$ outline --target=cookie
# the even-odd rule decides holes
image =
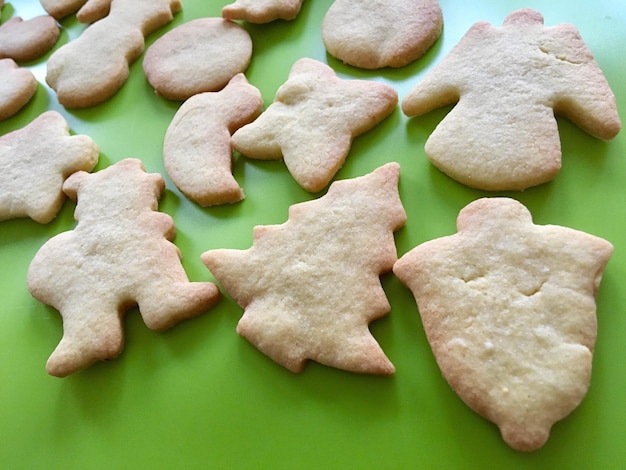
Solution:
[[[485,190],[520,190],[547,182],[554,178],[561,168],[561,153],[560,138],[555,114],[568,118],[583,130],[600,139],[610,140],[619,132],[621,125],[613,92],[589,49],[574,26],[569,24],[545,27],[541,13],[525,9],[513,12],[506,18],[502,27],[495,27],[485,22],[475,23],[450,53],[405,96],[401,105],[403,112],[409,117],[422,115],[435,108],[458,102],[431,134],[425,145],[426,154],[434,165],[452,178],[468,186]]]
[[[325,196],[289,207],[289,220],[281,225],[255,227],[253,246],[247,250],[218,249],[205,252],[201,259],[223,287],[243,309],[244,313],[237,326],[237,332],[277,363],[294,372],[302,371],[308,359],[347,371],[387,375],[395,373],[394,367],[368,329],[370,322],[387,314],[390,308],[378,276],[390,270],[397,258],[393,232],[405,223],[406,217],[398,192],[399,164],[390,163],[363,177],[333,182]]]
[[[146,325],[153,330],[164,330],[182,320],[196,316],[211,308],[219,300],[219,292],[214,283],[189,281],[180,261],[180,252],[172,242],[175,230],[174,223],[169,215],[157,211],[158,200],[165,187],[161,174],[147,174],[140,160],[127,159],[95,173],[77,172],[66,180],[63,189],[68,196],[77,201],[75,216],[78,222],[75,229],[57,235],[43,245],[30,264],[27,278],[29,291],[38,300],[57,309],[63,317],[63,337],[48,360],[46,368],[49,374],[62,377],[86,368],[97,361],[115,358],[123,349],[123,313],[136,304]]]
[[[76,14],[78,20],[83,23],[93,23],[103,18],[109,14],[111,6],[112,0],[88,0],[78,11]]]
[[[56,92],[59,103],[68,108],[84,108],[99,104],[109,99],[122,87],[129,75],[129,65],[137,59],[144,49],[144,36],[170,22],[173,18],[173,14],[180,10],[181,6],[180,0],[117,0],[111,4],[110,13],[105,18],[88,26],[78,38],[64,45],[55,51],[48,60],[47,67],[46,82]]]
[[[243,20],[252,23],[262,24],[274,21],[279,19],[286,20],[292,20],[296,18],[301,8],[302,0],[236,0],[235,2],[227,5],[222,8],[222,17],[231,20]]]
[[[297,61],[292,67],[287,81],[278,89],[273,103],[254,121],[236,131],[231,138],[236,150],[250,158],[266,160],[283,158],[288,169],[298,184],[308,191],[317,192],[327,186],[345,161],[354,138],[370,130],[392,113],[397,104],[398,97],[394,88],[384,83],[366,80],[340,79],[330,66],[312,59],[304,58]]]
[[[335,0],[326,13],[322,25],[322,38],[327,51],[333,56],[348,64],[365,69],[377,69],[385,67],[402,67],[421,57],[435,42],[441,34],[443,26],[443,16],[437,0],[380,0],[374,1],[352,0]]]
[[[17,62],[25,62],[34,60],[42,56],[51,50],[57,42],[60,34],[60,30],[54,18],[48,15],[41,15],[25,21],[20,17],[14,17],[5,22],[0,25],[0,58],[11,58]]]
[[[99,148],[92,139],[85,135],[71,135],[67,121],[57,111],[46,111],[25,127],[0,137],[0,221],[20,217],[29,217],[37,222],[44,224],[52,221],[59,211],[65,199],[63,188],[64,181],[73,173],[79,171],[91,171],[98,162]]]
[[[37,80],[31,71],[25,68],[20,68],[13,59],[0,59],[0,120],[3,120],[15,114],[29,102],[37,91]]]
[[[590,383],[593,350],[596,338],[596,296],[604,269],[614,249],[609,242],[581,231],[554,225],[535,225],[528,210],[520,203],[510,198],[484,198],[471,203],[460,212],[457,221],[458,233],[423,243],[400,258],[393,267],[394,274],[413,291],[429,343],[443,375],[454,390],[468,406],[498,426],[505,441],[513,448],[522,451],[535,451],[547,441],[552,424],[567,416],[584,398]]]
[[[143,69],[148,81],[159,95],[172,100],[184,100],[198,93],[219,90],[225,86],[233,76],[246,70],[250,62],[252,54],[252,41],[248,32],[236,23],[220,18],[200,18],[183,24],[166,33],[154,42],[147,50],[143,62]]]
[[[205,207],[213,205],[237,202],[244,197],[243,191],[232,175],[231,168],[233,153],[230,141],[232,132],[256,118],[262,111],[263,101],[260,91],[248,83],[243,73],[233,77],[225,88],[218,92],[207,92],[198,94],[183,103],[174,117],[166,132],[163,153],[166,171],[176,186],[190,199]]]
[[[58,20],[60,20],[78,11],[86,2],[86,0],[39,0],[45,11],[51,16]]]

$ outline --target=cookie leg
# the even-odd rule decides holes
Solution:
[[[51,376],[64,377],[87,367],[100,360],[107,360],[115,358],[122,350],[124,341],[121,316],[116,305],[106,309],[104,305],[92,306],[82,304],[69,306],[62,311],[64,333],[60,342],[47,361],[46,370]]]
[[[141,294],[138,299],[139,310],[146,325],[152,330],[164,330],[182,320],[194,317],[208,310],[219,300],[220,294],[215,284],[208,282],[178,282],[170,284],[166,289],[161,285],[159,289],[149,286]]]

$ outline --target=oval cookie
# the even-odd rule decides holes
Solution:
[[[201,18],[181,25],[167,33],[156,41],[147,51],[144,59],[143,66],[146,77],[157,93],[166,98],[176,100],[184,100],[200,92],[216,91],[224,87],[233,76],[247,69],[252,55],[252,41],[247,31],[234,22],[220,18]]]

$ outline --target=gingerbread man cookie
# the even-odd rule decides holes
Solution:
[[[75,229],[55,236],[43,245],[30,264],[27,281],[30,292],[37,299],[59,310],[63,318],[63,337],[47,362],[47,371],[52,375],[63,377],[78,371],[98,361],[115,358],[123,349],[123,313],[136,304],[146,325],[153,330],[164,330],[182,320],[202,314],[219,300],[219,289],[211,282],[190,282],[181,264],[179,250],[171,241],[175,232],[174,222],[169,215],[157,211],[158,200],[165,186],[162,175],[146,173],[140,160],[127,159],[95,173],[77,172],[67,179],[63,188],[66,194],[77,201],[75,216],[78,222]]]

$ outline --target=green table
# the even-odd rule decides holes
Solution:
[[[390,315],[370,325],[373,333],[398,370],[394,377],[374,377],[344,372],[310,362],[302,374],[296,375],[269,360],[234,331],[242,311],[228,295],[211,311],[161,334],[148,330],[135,309],[126,316],[126,346],[120,357],[61,380],[45,374],[45,362],[62,335],[61,315],[30,297],[25,281],[28,264],[41,245],[53,235],[74,228],[73,203],[67,200],[56,220],[44,226],[27,219],[0,222],[0,465],[4,468],[460,468],[626,469],[626,379],[624,338],[626,334],[626,292],[620,284],[626,276],[626,132],[607,144],[592,137],[560,118],[564,167],[553,182],[523,191],[503,194],[520,200],[532,211],[536,223],[564,225],[611,240],[615,247],[598,295],[598,334],[591,387],[581,406],[556,426],[544,448],[529,455],[512,451],[501,439],[497,428],[466,407],[442,378],[426,340],[412,294],[391,274],[381,280],[392,306]],[[473,23],[484,19],[498,26],[512,10],[528,6],[541,11],[548,26],[567,21],[576,24],[617,95],[618,108],[626,109],[625,61],[626,13],[621,0],[482,1],[440,0],[445,22],[443,35],[425,57],[399,70],[362,71],[344,65],[325,53],[319,27],[331,0],[305,0],[297,20],[263,25],[244,24],[254,42],[254,55],[246,77],[261,90],[267,107],[297,58],[309,57],[329,63],[341,77],[380,80],[395,86],[401,100],[411,87],[450,50]],[[426,240],[454,233],[457,212],[474,199],[492,194],[463,187],[434,168],[424,155],[424,141],[449,109],[437,110],[421,118],[407,119],[398,108],[383,124],[355,140],[348,161],[335,178],[362,176],[388,161],[401,163],[400,193],[408,215],[407,225],[395,234],[399,256]],[[264,162],[236,156],[233,173],[246,192],[246,199],[238,204],[204,209],[185,198],[169,180],[159,209],[174,217],[184,266],[191,280],[214,280],[199,258],[201,253],[212,248],[249,248],[254,226],[285,222],[289,205],[317,197],[298,187],[281,161]],[[46,57],[27,65],[41,82],[36,96],[19,114],[0,123],[0,135],[22,127],[48,108],[63,113],[74,132],[90,135],[102,150],[97,170],[129,156],[142,159],[149,171],[165,174],[162,158],[162,136],[180,104],[157,97],[145,79],[139,58],[132,66],[129,80],[110,101],[86,110],[65,110],[45,83]],[[183,0],[183,9],[171,24],[148,37],[147,47],[164,32],[196,17],[219,16],[225,1]],[[4,6],[2,20],[19,15],[26,19],[44,12],[36,0],[11,0]],[[63,21],[58,47],[76,37],[84,27],[71,17]]]

